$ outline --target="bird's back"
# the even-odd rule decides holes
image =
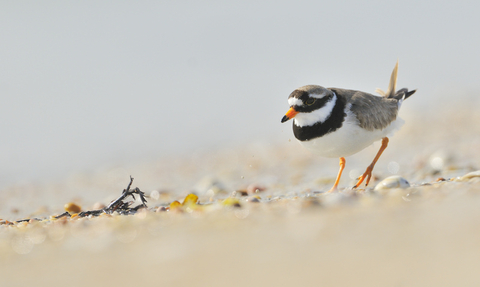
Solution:
[[[377,96],[368,93],[352,90],[333,88],[328,88],[335,92],[339,97],[343,97],[353,113],[356,117],[359,123],[359,126],[367,130],[372,131],[378,129],[383,129],[392,123],[396,118],[401,102],[395,98],[389,98]]]

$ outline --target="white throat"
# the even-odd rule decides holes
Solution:
[[[337,97],[334,92],[332,99],[330,100],[321,108],[309,113],[299,113],[295,116],[294,121],[295,125],[300,127],[313,125],[317,123],[322,123],[329,118],[336,103]]]

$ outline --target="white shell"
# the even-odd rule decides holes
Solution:
[[[468,173],[465,175],[459,178],[461,179],[458,180],[463,181],[467,181],[473,178],[475,178],[480,177],[480,170],[479,170],[472,172]]]
[[[410,185],[408,181],[402,177],[398,176],[391,176],[386,178],[379,183],[378,183],[374,189],[374,190],[378,191],[379,190],[389,189],[400,188],[406,188],[410,187]]]

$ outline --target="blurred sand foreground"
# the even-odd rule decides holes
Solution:
[[[440,113],[434,117],[416,114],[404,116],[408,123],[395,135],[373,173],[380,179],[373,181],[368,189],[349,190],[355,176],[369,164],[379,145],[370,148],[360,155],[348,159],[341,192],[336,194],[325,194],[337,172],[337,160],[314,159],[293,142],[280,146],[255,147],[224,152],[209,162],[206,154],[195,160],[203,163],[202,169],[189,167],[195,162],[157,163],[136,169],[134,185],[151,195],[148,203],[150,209],[132,216],[115,215],[92,218],[51,220],[0,226],[0,286],[189,286],[480,286],[480,177],[473,175],[466,179],[463,175],[480,170],[480,115],[463,111],[462,113]],[[401,175],[413,185],[409,188],[374,191],[373,187],[381,180],[393,174]],[[193,205],[173,211],[154,211],[176,199],[180,201],[191,191],[197,192],[203,205]],[[92,202],[99,201],[108,204],[107,195],[86,192],[76,194],[84,209],[91,209]],[[0,210],[7,215],[9,203],[19,199],[6,190]],[[266,190],[244,196],[239,192],[232,194],[232,190],[255,189],[258,184]],[[88,185],[101,189],[102,184],[91,178],[101,178],[101,174],[88,179]],[[62,209],[51,209],[49,214],[59,214]],[[128,180],[123,178],[120,185],[125,188]],[[9,216],[8,221],[22,219]],[[151,181],[140,178],[150,176]],[[436,181],[441,176],[446,181]]]

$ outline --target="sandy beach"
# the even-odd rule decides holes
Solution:
[[[339,193],[330,194],[324,193],[331,185],[337,169],[336,161],[314,157],[293,141],[277,145],[259,144],[196,155],[192,157],[140,165],[135,168],[133,187],[138,187],[147,194],[148,207],[134,215],[104,214],[98,217],[50,218],[64,212],[63,204],[74,201],[84,210],[92,210],[95,203],[107,204],[119,195],[128,182],[128,177],[114,177],[120,168],[88,175],[77,175],[54,185],[38,187],[56,194],[56,189],[82,190],[68,198],[51,198],[54,206],[41,205],[30,199],[14,213],[8,207],[22,198],[22,186],[2,192],[2,224],[0,228],[0,249],[3,286],[112,285],[228,286],[275,286],[477,286],[480,282],[478,271],[480,252],[480,208],[480,171],[479,126],[470,124],[480,120],[477,113],[460,114],[454,113],[431,116],[429,125],[408,124],[391,139],[391,143],[374,171],[375,178],[368,188],[351,189],[355,177],[375,153],[376,145],[347,160],[347,170]],[[392,175],[402,176],[411,187],[374,189],[379,182]],[[198,194],[198,203],[171,208],[172,201],[182,202],[188,193]],[[409,123],[422,122],[422,115],[407,115]],[[38,218],[43,221],[14,222],[26,218]],[[113,190],[112,181],[117,181],[118,190]],[[448,121],[451,125],[447,127],[441,121]]]
[[[395,1],[380,3],[376,1],[106,1],[0,1],[0,217],[0,287],[111,286],[362,286],[373,287],[480,286],[480,72],[480,39],[475,28],[480,26],[479,1]],[[288,97],[297,88],[310,84],[374,93],[376,88],[387,90],[394,63],[398,62],[398,87],[417,91],[403,102],[399,115],[406,123],[392,138],[376,165],[370,185],[351,189],[379,151],[379,141],[348,158],[337,193],[328,193],[338,173],[339,159],[317,157],[300,145],[292,133],[292,121],[280,123],[289,108]]]

